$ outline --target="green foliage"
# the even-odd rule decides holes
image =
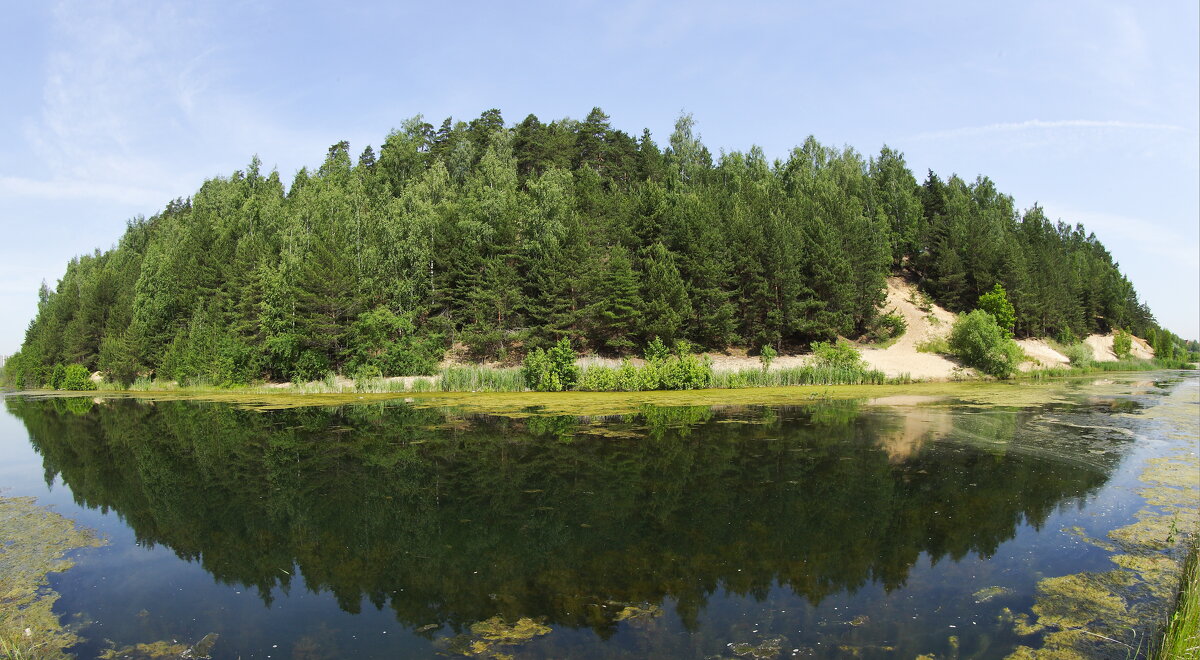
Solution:
[[[811,348],[815,358],[814,365],[821,368],[848,369],[862,369],[865,364],[862,360],[860,351],[852,344],[845,340],[840,339],[836,342],[814,342]]]
[[[950,348],[964,363],[996,378],[1007,379],[1016,374],[1025,356],[1020,348],[997,323],[995,317],[980,308],[958,318],[952,329],[949,341]]]
[[[947,338],[940,336],[935,336],[927,339],[916,344],[915,348],[918,352],[936,354],[947,355],[952,353],[951,347]]]
[[[763,371],[769,370],[771,364],[777,356],[777,351],[769,344],[763,346],[760,350],[759,359]]]
[[[564,338],[549,350],[538,348],[527,355],[522,367],[522,374],[528,388],[537,391],[560,391],[571,389],[579,379],[579,368],[574,364],[577,356],[568,339]]]
[[[54,365],[49,381],[46,383],[49,388],[54,389],[63,389],[63,382],[65,377],[66,367],[60,363],[55,365]]]
[[[73,364],[66,367],[63,371],[61,379],[58,383],[56,389],[76,391],[83,391],[96,390],[97,386],[91,379],[91,374],[85,366],[78,364]]]
[[[1014,329],[1016,318],[1015,311],[1008,299],[1006,290],[997,282],[992,290],[980,296],[976,307],[985,311],[994,317],[998,325],[1011,337]]]
[[[436,372],[437,364],[445,353],[441,338],[436,335],[418,336],[412,314],[397,314],[384,307],[378,307],[360,315],[351,325],[348,335],[346,354],[349,358],[346,362],[346,369],[352,373],[367,367],[373,367],[384,377],[419,375],[430,375]]]
[[[1094,353],[1091,346],[1083,342],[1079,342],[1062,348],[1063,355],[1068,358],[1072,367],[1088,367],[1094,363]]]
[[[895,338],[896,339],[903,335],[907,328],[907,324],[902,315],[894,312],[889,312],[878,317],[874,320],[869,331],[866,336],[866,340],[873,343],[882,343],[889,346]]]
[[[1130,357],[1132,349],[1132,335],[1126,330],[1119,329],[1114,333],[1113,344],[1113,351],[1118,359],[1124,360]]]
[[[648,362],[658,362],[665,361],[670,355],[670,350],[662,340],[657,336],[646,345],[643,355]]]
[[[526,382],[524,368],[495,368],[474,365],[470,366],[449,367],[441,371],[436,388],[441,391],[464,392],[517,392],[526,390]],[[418,381],[414,391],[420,391],[424,389],[423,381]]]
[[[437,129],[418,115],[387,136],[377,158],[369,148],[355,161],[346,142],[333,144],[318,167],[301,169],[288,189],[255,158],[244,170],[206,181],[191,196],[169,203],[155,216],[130,221],[116,248],[71,259],[61,281],[38,291],[38,310],[18,355],[7,361],[5,381],[39,388],[52,378],[54,364],[81,364],[124,386],[149,373],[161,381],[233,386],[262,379],[305,381],[376,366],[382,375],[431,374],[451,341],[462,342],[474,360],[510,360],[516,346],[546,348],[563,338],[592,352],[626,356],[656,336],[668,347],[683,339],[706,349],[770,345],[787,351],[842,335],[882,342],[904,331],[899,316],[878,314],[888,274],[912,275],[937,302],[959,312],[979,300],[1011,333],[1066,339],[1119,327],[1150,338],[1160,360],[1186,356],[1183,340],[1160,328],[1103,246],[1079,226],[1050,222],[1036,205],[1022,214],[985,176],[972,181],[932,174],[919,186],[900,153],[885,147],[873,158],[808,139],[781,161],[769,162],[760,148],[714,156],[701,142],[694,117],[681,116],[664,150],[645,131],[638,139],[616,128],[602,110],[594,107],[584,120],[542,122],[532,115],[511,128],[493,108],[472,121],[445,120]]]

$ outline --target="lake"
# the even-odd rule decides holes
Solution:
[[[804,387],[767,405],[627,405],[621,413],[559,414],[536,404],[490,412],[417,397],[352,405],[276,409],[201,400],[6,396],[0,419],[0,485],[6,497],[28,496],[103,536],[107,545],[74,551],[75,567],[50,575],[49,586],[61,595],[53,609],[86,640],[71,651],[86,658],[158,641],[195,644],[215,658],[462,657],[569,658],[1024,657],[1041,648],[1120,658],[1136,655],[1171,600],[1179,542],[1196,525],[1200,391],[1196,372],[1157,372],[998,386],[881,387],[873,397],[823,399]]]

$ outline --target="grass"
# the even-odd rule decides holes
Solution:
[[[471,365],[443,369],[438,380],[438,387],[441,391],[452,392],[519,392],[527,389],[520,368],[495,368]]]
[[[1149,360],[1133,358],[1123,360],[1100,362],[1093,361],[1079,365],[1052,367],[1041,369],[1036,369],[1020,374],[1018,378],[1037,380],[1052,378],[1065,377],[1107,372],[1143,371],[1159,369],[1181,369],[1192,368],[1186,361]]]
[[[1180,583],[1180,589],[1174,609],[1166,624],[1164,632],[1157,647],[1151,657],[1155,660],[1200,660],[1200,538],[1194,537],[1191,542]]]
[[[912,379],[906,374],[893,378],[877,370],[866,370],[855,367],[835,367],[802,366],[766,371],[751,368],[734,371],[720,371],[713,374],[712,387],[719,389],[736,389],[752,387],[781,387],[811,385],[874,385],[911,383]]]
[[[941,354],[945,355],[951,353],[951,351],[947,337],[934,337],[918,343],[914,346],[918,352],[936,354]]]

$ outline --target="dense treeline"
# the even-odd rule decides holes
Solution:
[[[19,384],[42,384],[56,363],[80,363],[128,383],[140,372],[183,381],[233,383],[261,379],[310,379],[334,369],[348,374],[375,367],[384,375],[426,374],[456,341],[476,359],[509,359],[567,336],[578,349],[606,354],[630,354],[655,337],[717,350],[728,346],[802,348],[814,341],[864,335],[877,323],[887,275],[904,271],[937,301],[955,311],[968,309],[999,281],[1015,306],[1017,335],[1079,336],[1120,327],[1145,337],[1156,323],[1104,247],[1081,227],[1051,222],[1037,206],[1020,214],[990,180],[929,176],[919,184],[899,153],[886,147],[873,158],[809,140],[772,164],[758,147],[713,157],[697,137],[691,116],[683,115],[662,150],[645,130],[638,139],[613,127],[598,107],[583,120],[541,121],[533,115],[509,128],[494,109],[469,122],[446,120],[436,129],[417,116],[387,136],[378,155],[369,145],[355,161],[346,142],[333,145],[319,169],[301,169],[288,187],[255,158],[246,170],[208,181],[189,199],[175,200],[154,217],[134,219],[115,248],[74,259],[56,288],[41,288],[38,314],[6,373]]]

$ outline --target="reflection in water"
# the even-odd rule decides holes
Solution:
[[[1057,507],[1097,489],[1120,458],[1120,451],[1098,452],[1085,462],[1051,460],[1035,450],[1042,427],[1033,412],[968,412],[936,407],[862,409],[852,402],[789,408],[646,408],[641,414],[602,419],[474,416],[396,405],[255,412],[212,404],[115,400],[96,405],[90,399],[9,400],[8,409],[25,422],[50,480],[60,475],[81,505],[116,510],[144,544],[163,544],[226,583],[253,586],[268,603],[298,567],[309,589],[332,592],[346,612],[357,612],[364,601],[394,610],[398,619],[414,629],[436,623],[461,631],[498,615],[508,622],[531,616],[552,626],[580,627],[611,635],[631,604],[671,603],[688,628],[718,591],[762,598],[778,584],[816,604],[831,594],[877,582],[889,590],[903,585],[922,552],[934,560],[991,554],[1024,521],[1038,527]]]

